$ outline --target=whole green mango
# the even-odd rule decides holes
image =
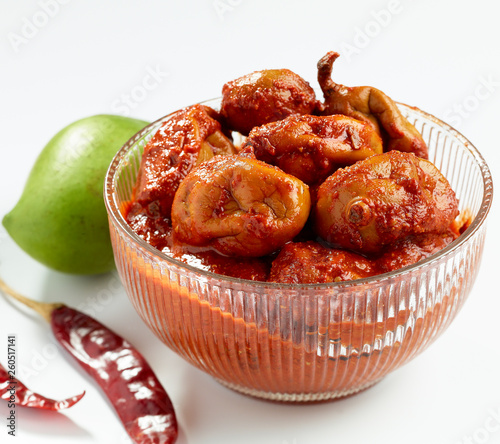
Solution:
[[[19,202],[3,219],[3,224],[14,241],[32,257],[51,268],[64,272],[78,274],[95,274],[109,271],[114,268],[108,221],[103,198],[103,187],[106,171],[114,155],[128,139],[149,123],[143,121],[115,115],[96,115],[75,122],[66,127],[53,137],[41,152],[31,171]]]

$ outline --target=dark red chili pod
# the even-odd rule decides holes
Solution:
[[[10,373],[0,364],[0,398],[10,403],[11,401],[16,407],[20,406],[46,410],[57,411],[71,407],[77,403],[84,395],[85,393],[62,400],[56,400],[48,398],[31,390],[22,382]]]
[[[136,444],[172,444],[176,441],[178,433],[177,421],[171,400],[158,379],[142,355],[127,341],[90,316],[59,303],[45,303],[34,301],[14,291],[0,279],[0,290],[36,311],[46,319],[51,325],[53,333],[62,346],[75,358],[80,365],[99,385],[110,401],[129,435]]]
[[[169,444],[175,442],[178,432],[176,417],[172,403],[168,395],[148,364],[140,353],[127,341],[87,315],[63,305],[52,312],[51,323],[53,333],[62,346],[77,360],[80,365],[100,386],[114,407],[130,437],[138,444]]]

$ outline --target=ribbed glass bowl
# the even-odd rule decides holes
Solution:
[[[479,153],[471,143],[451,127],[425,112],[400,104],[401,110],[421,132],[430,149],[430,158],[449,180],[459,199],[461,212],[472,216],[472,224],[457,240],[436,254],[412,266],[374,277],[348,282],[303,285],[254,282],[213,274],[179,262],[158,251],[136,235],[127,224],[122,213],[131,196],[138,172],[144,146],[165,119],[153,123],[134,136],[117,154],[110,167],[105,182],[105,197],[116,264],[130,300],[142,319],[165,344],[196,367],[206,372],[228,387],[249,395],[277,401],[317,401],[350,395],[370,386],[420,353],[446,329],[463,305],[472,287],[479,267],[486,231],[486,219],[492,200],[492,181],[488,167]],[[218,109],[219,99],[204,103]]]

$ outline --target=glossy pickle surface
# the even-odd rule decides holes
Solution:
[[[130,198],[133,185],[129,178],[137,177],[143,145],[159,125],[153,125],[128,143],[115,158],[106,183],[106,197],[117,266],[132,303],[147,325],[171,348],[191,363],[226,385],[245,394],[281,401],[317,401],[348,395],[371,385],[421,352],[446,329],[466,299],[476,276],[484,243],[485,219],[491,204],[491,179],[487,166],[471,144],[440,121],[422,112],[400,105],[400,109],[415,122],[429,144],[430,159],[443,171],[457,193],[461,209],[470,209],[470,226],[455,242],[417,264],[386,274],[353,281],[318,284],[277,284],[244,280],[213,274],[210,270],[181,262],[153,248],[130,230],[121,212]],[[432,251],[429,245],[420,245],[427,252]]]

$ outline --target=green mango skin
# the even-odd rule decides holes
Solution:
[[[107,272],[115,268],[109,232],[108,219],[104,204],[103,189],[105,175],[114,155],[133,135],[146,126],[148,122],[120,116],[108,115],[96,115],[75,122],[66,127],[53,137],[40,154],[31,171],[19,202],[3,219],[3,225],[14,240],[23,250],[35,259],[53,269],[71,274],[95,274]]]

